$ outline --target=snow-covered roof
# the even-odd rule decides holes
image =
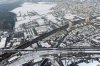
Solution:
[[[44,33],[49,31],[49,29],[52,29],[48,26],[39,26],[41,27],[37,27],[35,28],[38,33]]]
[[[38,19],[36,20],[39,25],[45,25],[45,23],[43,19]]]
[[[65,14],[65,16],[64,17],[69,20],[73,21],[77,21],[85,18],[75,15],[68,13],[70,14]]]
[[[41,17],[37,15],[35,16],[31,16],[31,19],[29,16],[21,17],[17,17],[17,21],[18,20],[15,25],[15,28],[18,28],[21,24],[30,22],[32,22],[30,21],[35,22],[35,20],[40,18]],[[25,19],[24,20],[24,18],[25,18]]]
[[[96,42],[100,42],[100,37],[96,37],[96,38],[91,39]]]
[[[51,14],[47,14],[47,16],[46,17],[51,20],[56,18]]]
[[[100,17],[95,18],[99,20],[100,20]]]
[[[1,38],[0,47],[0,48],[4,48],[6,40],[6,38]]]
[[[18,28],[21,24],[30,22],[30,20],[22,20],[24,21],[20,21],[16,22],[15,28]]]
[[[43,59],[41,58],[36,58],[38,59],[34,59],[34,63],[37,62],[41,61]]]
[[[8,60],[10,62],[18,58],[18,56],[15,56],[11,58]]]
[[[65,18],[71,20],[75,18],[75,15],[69,14],[65,14]]]
[[[47,19],[53,21],[51,22],[57,23],[58,21],[57,22],[56,17],[51,14],[47,14],[46,17]]]
[[[51,47],[51,45],[50,45],[46,42],[41,41],[40,43],[42,47]]]

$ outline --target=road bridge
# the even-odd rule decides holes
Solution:
[[[52,56],[58,58],[56,59],[61,58],[66,58],[64,57],[69,58],[75,57],[73,58],[77,57],[75,58],[84,58],[82,57],[87,58],[91,58],[89,59],[93,58],[97,59],[95,58],[100,58],[100,51],[92,50],[92,49],[88,51],[88,49],[86,50],[82,50],[78,49],[74,50],[69,50],[65,48],[61,49],[55,49],[57,48],[53,49],[55,48],[51,49],[45,49],[45,52],[43,48],[43,50],[34,51],[33,53],[33,51],[28,53],[29,54],[27,54],[20,56],[21,57],[17,60],[16,60],[10,64],[7,64],[7,66],[12,66],[16,65],[16,64],[20,66],[25,63],[29,62],[30,60],[34,60],[34,59],[47,57]],[[62,64],[61,65],[63,64],[58,60],[57,59],[58,64]],[[34,63],[34,62],[33,61],[33,63]]]
[[[32,40],[25,43],[21,45],[14,49],[24,49],[35,43],[37,43],[37,42],[42,40],[51,35],[59,31],[67,29],[69,26],[69,24],[65,25],[59,28],[53,30],[47,33],[43,34],[40,36]],[[9,57],[13,54],[15,54],[15,52],[13,53],[5,53],[1,55],[0,56],[0,62],[5,59]]]

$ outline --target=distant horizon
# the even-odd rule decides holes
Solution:
[[[53,2],[53,1],[57,2],[64,1],[75,1],[79,2],[77,1],[82,2],[100,2],[100,0],[9,0],[11,1],[7,0],[0,0],[0,4],[4,4],[16,2],[20,1],[24,2],[25,1],[29,1],[40,2],[44,1],[45,2],[49,1]]]

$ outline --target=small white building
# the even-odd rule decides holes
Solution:
[[[95,18],[98,20],[100,20],[100,17]]]
[[[40,34],[46,33],[52,30],[54,30],[49,26],[39,26],[41,27],[36,27],[35,29],[39,35]]]
[[[4,48],[5,46],[6,40],[6,36],[5,38],[1,38],[0,47],[0,48]]]
[[[42,19],[38,19],[36,20],[39,25],[42,26],[40,25],[45,25],[45,21]]]

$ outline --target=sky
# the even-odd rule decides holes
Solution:
[[[11,2],[21,1],[19,0],[0,0],[0,4],[13,3]]]

